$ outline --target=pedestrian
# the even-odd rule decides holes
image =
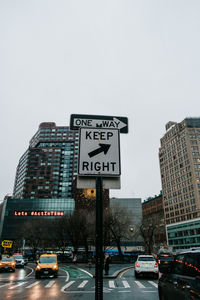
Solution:
[[[77,262],[77,256],[78,255],[74,254],[73,259],[73,263],[76,264]]]
[[[105,270],[105,275],[108,275],[109,274],[109,270],[110,256],[107,254],[105,257],[105,266],[104,264]]]
[[[92,258],[90,256],[88,259],[88,263],[89,271],[91,269],[92,265]]]

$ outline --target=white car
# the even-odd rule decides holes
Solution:
[[[139,255],[135,263],[135,277],[138,278],[140,274],[151,274],[156,278],[158,278],[158,264],[152,255]]]
[[[15,254],[12,256],[14,256],[16,263],[16,267],[20,267],[24,268],[25,262],[24,257],[23,259],[23,255],[19,254]]]

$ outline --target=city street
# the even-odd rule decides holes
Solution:
[[[58,278],[44,278],[37,280],[35,278],[34,269],[35,265],[30,263],[23,269],[16,269],[15,273],[0,273],[0,299],[27,300],[36,300],[73,299],[71,300],[80,299],[95,299],[95,280],[92,274],[94,270],[94,267],[89,270],[88,266],[80,265],[75,266],[64,265],[60,265],[58,276]],[[103,279],[103,299],[114,299],[127,300],[131,299],[140,300],[158,300],[157,280],[150,278],[152,277],[136,279],[134,275],[134,269],[129,265],[124,266],[122,265],[115,265],[110,267],[110,275]]]

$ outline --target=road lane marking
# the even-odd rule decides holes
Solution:
[[[87,284],[88,280],[84,280],[78,287],[78,288],[82,288]]]
[[[141,283],[139,281],[135,281],[135,282],[139,288],[145,288],[145,286]]]
[[[93,275],[87,271],[83,269],[79,268],[79,270],[80,270],[88,275],[92,278],[93,278]]]
[[[126,280],[123,280],[122,282],[125,288],[130,288],[130,286]]]
[[[0,288],[4,287],[11,284],[12,283],[5,283],[7,284],[0,285]]]
[[[31,288],[39,283],[38,281],[35,282],[25,287],[28,289]]]
[[[142,290],[142,293],[157,293],[157,291],[147,290]]]
[[[45,287],[45,288],[49,288],[52,287],[55,282],[56,281],[49,281],[49,282]]]
[[[64,272],[65,272],[67,276],[66,277],[66,282],[69,281],[69,275],[68,271],[67,271],[62,268],[60,269]]]
[[[131,269],[135,269],[133,267],[129,267],[124,270],[125,271],[122,270],[119,276],[119,278],[122,278],[127,271],[128,273]],[[114,276],[118,275],[118,271],[117,270],[114,274]]]
[[[61,290],[63,293],[64,291],[64,290],[71,286],[75,281],[71,281],[69,282],[64,286],[63,287]]]
[[[31,273],[30,273],[23,278],[25,278],[29,277],[34,271],[34,269],[30,267],[26,266],[24,267],[31,270]]]
[[[115,285],[114,280],[110,280],[109,283],[109,288],[115,288]]]
[[[156,283],[152,281],[148,281],[149,283],[157,288],[158,288],[158,284],[156,284]]]
[[[25,282],[21,282],[7,289],[13,289],[23,285],[27,283],[27,281]]]

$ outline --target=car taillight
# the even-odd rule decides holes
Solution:
[[[160,260],[158,260],[158,264],[160,264]]]
[[[140,267],[139,263],[137,261],[136,266],[136,267]]]
[[[155,263],[154,267],[158,267],[158,265],[159,264]]]

